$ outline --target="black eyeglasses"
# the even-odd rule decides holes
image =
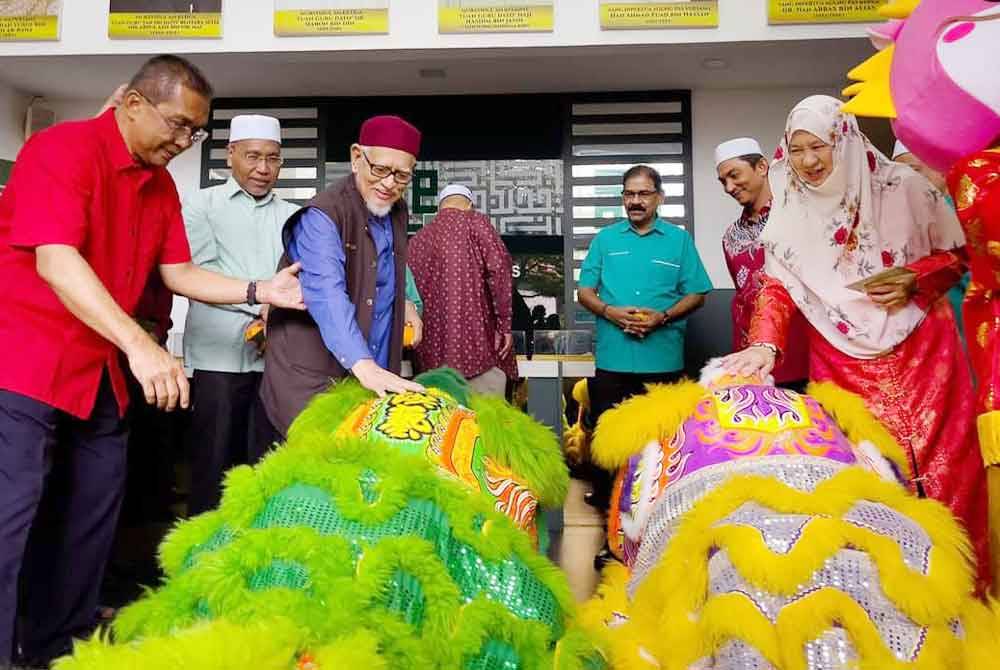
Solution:
[[[411,172],[396,170],[388,166],[373,163],[367,156],[363,150],[361,153],[368,164],[372,175],[381,180],[386,178],[391,175],[396,183],[400,185],[405,185],[410,183],[414,177]]]
[[[248,153],[244,153],[243,158],[250,163],[255,166],[259,165],[261,161],[265,162],[268,168],[273,169],[279,169],[283,164],[284,160],[281,156],[271,155],[266,155],[253,152]]]
[[[171,131],[176,139],[185,139],[189,140],[191,144],[195,144],[205,139],[208,135],[208,131],[204,128],[192,126],[188,124],[182,124],[166,117],[151,101],[138,91],[135,91],[156,113]]]
[[[635,198],[639,198],[644,200],[654,196],[658,195],[658,191],[647,190],[635,191],[627,190],[623,190],[622,195],[625,200],[630,200]]]

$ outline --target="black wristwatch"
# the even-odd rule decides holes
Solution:
[[[247,286],[246,301],[249,306],[254,306],[258,304],[256,298],[256,291],[257,281],[250,281]]]

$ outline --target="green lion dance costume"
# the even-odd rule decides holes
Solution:
[[[354,382],[343,382],[311,403],[291,428],[287,443],[254,468],[242,467],[229,472],[221,508],[180,524],[164,542],[160,555],[166,583],[120,613],[113,627],[113,640],[97,639],[78,645],[74,655],[58,662],[58,670],[354,670],[405,669],[507,670],[532,669],[579,670],[604,667],[585,636],[572,628],[574,607],[565,578],[536,548],[537,507],[561,505],[569,479],[553,434],[499,399],[470,395],[462,379],[445,370],[420,377],[428,391],[376,398]]]
[[[689,382],[651,390],[602,415],[591,448],[594,461],[618,474],[609,515],[609,546],[621,562],[608,568],[598,597],[586,606],[582,619],[606,649],[613,668],[621,670],[976,670],[998,667],[997,620],[974,595],[967,539],[946,508],[933,501],[913,498],[899,482],[909,471],[904,453],[858,398],[831,385],[813,385],[807,396],[750,381],[722,377],[705,385]]]

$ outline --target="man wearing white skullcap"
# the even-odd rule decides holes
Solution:
[[[257,305],[217,306],[191,301],[184,331],[185,366],[193,369],[193,408],[190,447],[192,458],[192,487],[188,512],[195,515],[218,505],[223,474],[231,467],[254,461],[252,434],[248,429],[263,370],[263,327],[268,313]],[[232,173],[224,183],[197,192],[184,203],[183,213],[194,262],[206,268],[236,276],[262,279],[273,274],[283,253],[281,230],[286,220],[299,208],[277,197],[273,190],[282,166],[280,122],[276,118],[259,115],[239,115],[230,122],[227,163]]]
[[[772,194],[768,180],[769,164],[758,141],[751,138],[736,138],[720,144],[714,152],[718,178],[726,193],[740,204],[742,210],[739,218],[726,229],[723,238],[723,253],[736,290],[731,305],[733,340],[733,351],[739,351],[749,345],[748,332],[760,282],[759,277],[764,261],[764,250],[757,239],[767,223],[771,205]],[[787,385],[804,383],[808,375],[808,354],[803,319],[798,315],[780,366],[774,371],[775,381]]]

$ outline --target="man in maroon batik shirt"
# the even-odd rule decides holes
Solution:
[[[454,368],[467,378],[475,392],[504,396],[507,380],[517,377],[516,363],[512,354],[512,261],[500,237],[485,214],[475,211],[473,193],[464,186],[452,185],[445,188],[439,196],[439,212],[432,222],[420,230],[409,243],[409,264],[424,304],[422,343],[415,350],[417,367],[422,371],[444,366]]]

